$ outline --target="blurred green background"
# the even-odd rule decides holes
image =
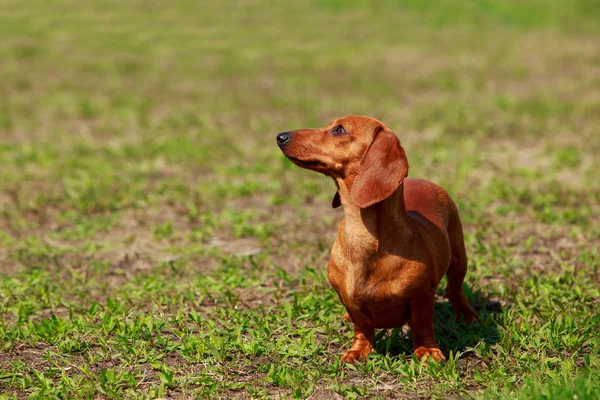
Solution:
[[[292,1],[23,1],[3,0],[0,5],[0,384],[3,397],[116,398],[196,397],[395,398],[593,398],[600,387],[598,370],[600,194],[597,154],[600,150],[600,2],[594,0]],[[348,368],[337,361],[351,340],[351,327],[338,321],[344,310],[325,278],[325,266],[341,212],[328,206],[335,187],[327,178],[299,169],[283,158],[275,143],[276,132],[326,125],[331,119],[355,113],[383,120],[400,137],[411,164],[409,176],[430,179],[449,190],[461,210],[470,262],[466,288],[484,323],[468,328],[457,326],[440,296],[436,333],[449,362],[424,368],[411,358],[408,331],[380,332],[377,352],[367,363]]]

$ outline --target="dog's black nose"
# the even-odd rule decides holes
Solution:
[[[277,135],[277,142],[280,148],[281,147],[282,147],[290,141],[291,136],[291,132],[282,132]]]

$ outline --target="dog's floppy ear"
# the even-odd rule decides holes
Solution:
[[[365,208],[381,201],[390,196],[401,184],[408,173],[408,161],[404,150],[401,146],[399,140],[393,132],[383,129],[381,129],[376,135],[374,140],[364,157],[360,165],[358,173],[353,183],[351,190],[351,197],[354,204],[360,208]]]
[[[338,191],[337,190],[332,200],[332,208],[337,208],[341,206],[341,201],[340,196]]]

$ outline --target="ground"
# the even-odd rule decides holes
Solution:
[[[76,398],[415,398],[594,398],[599,389],[600,303],[600,169],[600,6],[593,0],[551,1],[342,1],[270,2],[261,0],[209,2],[158,1],[98,2],[6,0],[0,9],[0,378],[1,397]],[[440,288],[435,331],[448,362],[423,366],[411,356],[410,329],[378,332],[377,350],[367,362],[351,366],[338,362],[353,337],[348,323],[340,320],[344,310],[326,279],[325,268],[341,211],[329,208],[336,187],[326,177],[297,168],[282,157],[274,138],[279,131],[318,126],[350,113],[380,118],[398,134],[410,161],[410,177],[426,178],[446,188],[457,202],[464,223],[469,266],[465,288],[483,323],[468,327],[456,324]]]

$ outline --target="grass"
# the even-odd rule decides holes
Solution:
[[[70,0],[21,2],[8,0],[0,11],[0,358],[1,398],[155,398],[159,397],[420,398],[593,399],[600,388],[600,249],[600,184],[598,178],[600,87],[600,10],[594,1],[407,1],[219,2],[211,4],[98,1],[93,6]],[[409,330],[379,331],[377,351],[366,363],[349,366],[338,361],[352,336],[350,326],[340,321],[343,309],[325,277],[325,265],[341,213],[329,207],[334,184],[285,160],[275,145],[276,132],[322,124],[349,113],[379,117],[397,132],[410,158],[410,175],[438,182],[454,196],[462,213],[470,262],[466,289],[482,318],[481,326],[457,326],[442,296],[436,314],[437,336],[448,362],[424,367],[411,356]]]

